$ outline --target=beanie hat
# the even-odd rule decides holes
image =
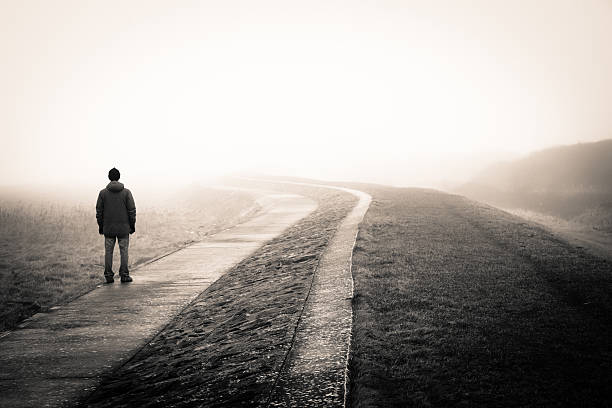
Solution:
[[[120,177],[120,174],[119,170],[113,167],[109,172],[108,174],[108,178],[112,181],[118,181]]]

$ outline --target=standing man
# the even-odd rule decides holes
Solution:
[[[99,233],[105,237],[105,268],[104,273],[107,283],[114,283],[112,266],[115,241],[118,240],[121,262],[119,273],[122,283],[132,282],[132,278],[129,276],[128,261],[129,234],[135,233],[136,210],[135,203],[130,190],[126,189],[123,184],[118,181],[120,177],[120,171],[113,167],[108,174],[110,182],[105,189],[101,190],[98,196],[96,207],[96,216],[99,227]]]

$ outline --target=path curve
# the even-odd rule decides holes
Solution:
[[[356,239],[359,225],[368,209],[371,201],[371,195],[360,191],[346,188],[303,183],[294,183],[304,185],[337,189],[350,193],[358,197],[359,201],[342,222],[322,257],[314,276],[311,290],[295,334],[295,340],[271,395],[268,406],[275,407],[344,407],[346,403],[346,395],[348,375],[347,366],[351,340],[353,283],[351,267],[352,261],[352,254]]]
[[[294,194],[267,193],[260,201],[263,213],[250,220],[142,267],[135,274],[133,283],[127,285],[118,283],[101,286],[65,306],[54,308],[48,313],[40,313],[25,321],[19,328],[0,339],[0,407],[46,407],[68,405],[86,395],[98,385],[101,377],[122,364],[141,348],[178,313],[225,272],[265,243],[316,209],[317,205],[313,200]]]

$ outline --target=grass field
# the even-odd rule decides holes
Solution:
[[[350,405],[354,407],[523,407],[532,406],[605,407],[612,403],[612,264],[558,239],[537,225],[493,208],[460,197],[427,190],[361,187],[373,195],[373,202],[361,226],[353,257],[353,272],[355,283],[353,341],[350,363]]]
[[[580,246],[595,255],[612,261],[612,228],[608,227],[600,227],[607,225],[598,217],[597,228],[593,222],[578,220],[569,221],[549,215],[520,209],[506,209],[505,211],[530,221],[540,224],[562,239],[567,241],[575,246]]]
[[[103,281],[104,246],[103,238],[99,235],[95,217],[95,196],[91,205],[34,200],[30,199],[26,201],[12,195],[0,201],[0,295],[0,330],[12,327],[21,320],[42,309],[66,302],[88,291]],[[181,247],[248,217],[257,209],[254,195],[243,192],[195,187],[182,193],[180,201],[139,202],[136,195],[138,209],[136,231],[130,238],[130,263],[132,268],[147,261]],[[115,251],[114,270],[118,272],[119,252],[117,247]]]

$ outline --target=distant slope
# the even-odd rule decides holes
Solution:
[[[555,147],[535,152],[524,158],[512,162],[500,163],[491,166],[474,178],[473,183],[496,188],[503,191],[553,192],[558,193],[593,192],[612,192],[612,139],[597,142]]]
[[[526,157],[515,161],[495,164],[478,175],[470,182],[462,186],[455,191],[471,198],[504,208],[521,208],[587,224],[599,229],[612,230],[612,139],[598,142],[555,147],[533,153]]]

